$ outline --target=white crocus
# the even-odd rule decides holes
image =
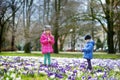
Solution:
[[[96,73],[97,76],[101,76],[104,75],[104,72],[100,72]]]
[[[10,68],[9,71],[11,72],[12,70],[12,72],[16,69],[14,68]]]
[[[79,77],[84,73],[82,71],[78,71],[77,77]]]
[[[51,75],[50,78],[53,79],[55,78],[55,75]]]
[[[40,71],[38,72],[46,75],[47,73],[44,71]]]
[[[16,74],[14,73],[13,73],[9,76],[14,79],[16,78]]]
[[[10,72],[7,72],[8,77],[10,74]]]
[[[6,79],[7,80],[9,80],[8,76]]]
[[[114,71],[119,72],[120,71],[117,65],[114,66]]]
[[[21,79],[20,75],[19,77],[14,80],[21,80]]]

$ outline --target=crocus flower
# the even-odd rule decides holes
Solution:
[[[50,67],[42,65],[44,60],[41,56],[41,58],[37,57],[26,57],[8,56],[9,57],[4,56],[0,56],[0,73],[2,73],[3,71],[3,75],[0,75],[1,76],[5,79],[10,78],[6,76],[8,76],[9,76],[13,73],[17,75],[21,74],[22,75],[28,75],[41,74],[48,75],[48,80],[49,80],[49,78],[53,79],[57,79],[62,80],[62,79],[73,80],[79,79],[83,80],[87,79],[92,80],[102,79],[113,80],[118,80],[119,78],[119,74],[116,73],[120,71],[120,60],[104,59],[93,59],[92,62],[93,72],[95,73],[89,73],[89,71],[85,68],[87,67],[87,63],[85,59],[69,58],[52,58],[52,63]],[[4,74],[6,75],[5,77]],[[112,71],[112,75],[111,73]],[[116,74],[118,75],[115,75]]]

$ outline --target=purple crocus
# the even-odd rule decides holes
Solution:
[[[92,78],[91,76],[88,76],[88,80]]]
[[[77,72],[77,70],[75,70],[72,72],[76,74]]]
[[[55,73],[55,77],[56,77],[60,79],[64,78],[63,77],[63,75],[61,74]]]
[[[103,72],[101,71],[103,70],[99,69],[95,72]]]
[[[47,76],[48,74],[48,78],[49,77],[55,74],[51,72],[48,72]]]

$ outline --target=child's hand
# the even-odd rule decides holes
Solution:
[[[51,40],[49,37],[48,39],[49,43]]]
[[[81,48],[80,52],[83,52]]]
[[[54,37],[52,36],[54,35],[50,34],[51,37]]]

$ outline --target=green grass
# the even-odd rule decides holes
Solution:
[[[36,57],[43,57],[43,54],[39,53],[24,53],[10,52],[2,52],[1,54],[0,52],[0,56],[30,56],[33,57],[31,56]],[[120,54],[109,54],[101,52],[94,52],[93,56],[95,57],[93,58],[107,59],[120,59]],[[74,52],[70,53],[67,53],[63,52],[65,53],[55,54],[51,54],[52,57],[57,57],[66,58],[64,57],[71,58],[82,58],[83,54],[81,52],[75,53],[77,52],[73,53]]]
[[[47,76],[45,75],[39,74],[41,75],[33,75],[35,76],[28,75],[26,76],[27,75],[22,75],[22,80],[47,80]]]

